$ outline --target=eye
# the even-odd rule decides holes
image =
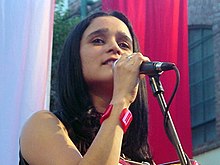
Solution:
[[[92,43],[96,45],[104,44],[104,40],[100,38],[95,38],[97,39],[92,40]]]
[[[122,42],[118,44],[120,48],[125,49],[130,49],[130,45],[129,44],[125,42]]]

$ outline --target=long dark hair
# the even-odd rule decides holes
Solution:
[[[78,148],[80,152],[84,155],[95,137],[100,127],[99,121],[100,115],[95,109],[89,93],[88,92],[88,88],[83,76],[80,54],[80,43],[83,34],[94,18],[105,16],[113,16],[121,20],[127,25],[133,40],[133,48],[134,52],[139,52],[139,45],[131,25],[128,20],[122,13],[118,12],[107,13],[103,12],[97,12],[80,22],[76,27],[72,29],[67,38],[64,45],[58,68],[57,87],[58,98],[60,106],[56,111],[52,110],[65,125],[71,139]],[[147,161],[152,163],[151,155],[148,144],[148,121],[147,92],[145,79],[141,79],[140,82],[137,96],[133,104],[131,104],[130,109],[133,115],[133,120],[123,139],[122,149],[122,153],[131,159],[137,161]]]

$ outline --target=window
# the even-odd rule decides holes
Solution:
[[[215,96],[214,85],[215,87],[214,70],[214,63],[213,42],[213,38],[212,27],[208,26],[189,26],[189,60],[190,80],[191,114],[191,120],[193,144],[193,148],[199,147],[207,142],[214,140],[216,138],[215,101],[214,103]]]

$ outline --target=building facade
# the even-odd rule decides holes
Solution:
[[[68,5],[69,9],[70,10],[72,14],[70,15],[74,16],[78,16],[77,15],[82,17],[82,18],[91,13],[101,10],[101,0],[66,0],[68,1]]]
[[[188,0],[188,14],[189,36],[189,60],[190,78],[191,122],[192,126],[193,146],[193,154],[195,159],[199,161],[202,165],[219,164],[220,146],[220,68],[219,64],[220,60],[220,0]]]

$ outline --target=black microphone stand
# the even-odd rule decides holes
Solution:
[[[178,156],[180,160],[181,165],[191,165],[191,163],[189,159],[183,150],[179,139],[173,122],[170,114],[169,111],[166,112],[167,105],[163,95],[164,91],[164,90],[160,81],[159,78],[160,75],[158,74],[156,74],[152,76],[149,76],[150,80],[150,83],[154,96],[157,97],[158,102],[159,102],[161,110],[164,116],[164,117],[168,117],[166,118],[167,122],[167,126],[170,132],[171,138],[177,152]]]

